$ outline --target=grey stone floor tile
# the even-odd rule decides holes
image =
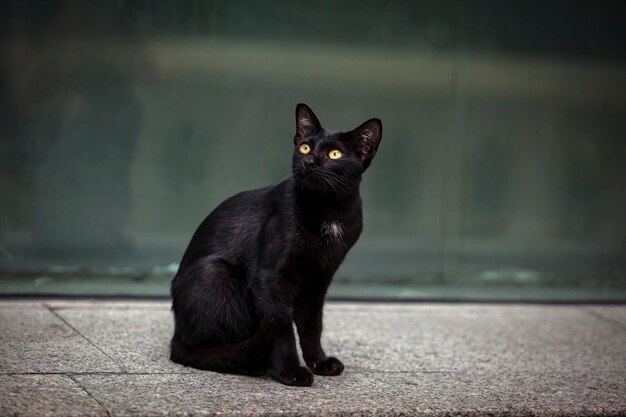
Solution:
[[[495,315],[499,316],[516,315],[523,315],[529,311],[533,311],[545,315],[560,314],[564,312],[569,313],[580,310],[580,306],[574,305],[527,304],[475,303],[430,303],[398,302],[394,303],[364,302],[331,302],[326,302],[326,307],[327,311],[350,312],[387,313],[405,313],[433,314],[438,315],[442,314],[461,315]]]
[[[402,371],[406,372],[492,370],[497,369],[575,371],[626,369],[626,335],[616,334],[610,324],[601,322],[578,307],[514,306],[379,305],[370,310],[366,305],[348,308],[330,303],[325,316],[324,344],[328,354],[339,356],[347,366],[363,371]],[[169,308],[118,308],[109,305],[99,307],[60,309],[56,312],[130,372],[197,372],[172,363],[168,359],[168,345],[173,329],[172,317]]]
[[[117,372],[121,369],[109,358],[45,307],[34,306],[26,307],[0,308],[0,373],[40,373],[63,372]]]
[[[623,306],[594,306],[587,309],[599,316],[605,321],[612,322],[616,324],[626,332],[626,308]]]
[[[483,314],[478,306],[465,313],[459,309],[442,307],[437,314],[412,307],[391,306],[389,312],[382,308],[373,311],[359,310],[326,314],[324,339],[327,352],[342,358],[347,365],[369,371],[464,371],[488,370],[555,371],[618,371],[626,369],[626,335],[616,333],[610,324],[603,323],[578,308],[547,308],[530,306],[508,309],[502,314],[494,314],[490,307]]]
[[[12,300],[2,300],[0,303],[0,308],[36,308],[45,306],[43,301],[19,300],[20,299]]]
[[[58,314],[116,361],[128,372],[157,372],[161,373],[172,372],[198,372],[197,370],[172,363],[169,359],[169,342],[173,332],[173,317],[169,308],[113,308],[108,307],[72,308],[55,310]]]
[[[93,399],[88,393],[78,386],[76,382],[64,375],[46,375],[0,375],[0,416],[107,416],[106,410]]]
[[[83,387],[115,416],[156,415],[324,415],[328,416],[341,415],[449,415],[457,412],[463,415],[571,415],[617,414],[626,410],[626,393],[624,376],[612,380],[600,374],[562,374],[552,373],[492,374],[441,373],[407,374],[346,373],[338,377],[317,377],[312,387],[285,387],[267,378],[240,377],[206,372],[202,374],[170,375],[81,375],[76,377]]]
[[[97,299],[77,300],[66,300],[60,299],[58,300],[46,300],[42,302],[49,307],[56,310],[63,309],[84,309],[89,308],[104,309],[136,309],[140,308],[157,309],[171,309],[171,301],[167,300],[101,300]]]
[[[168,344],[173,325],[169,302],[64,301],[0,306],[0,373],[66,373],[70,375],[0,375],[0,415],[104,415],[104,406],[114,415],[343,415],[529,415],[626,415],[626,333],[621,327],[626,307],[441,304],[381,304],[329,303],[326,310],[324,339],[327,351],[341,358],[347,366],[344,374],[336,378],[318,377],[311,388],[285,387],[268,378],[252,378],[199,371],[173,364],[168,360]],[[117,363],[132,373],[122,373]],[[45,308],[52,305],[54,313]]]

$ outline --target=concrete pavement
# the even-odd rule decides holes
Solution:
[[[327,352],[342,359],[347,370],[339,377],[317,377],[311,388],[285,387],[268,378],[256,378],[204,372],[174,364],[168,360],[168,342],[173,328],[169,302],[147,301],[74,301],[61,299],[44,301],[0,301],[0,416],[49,416],[290,415],[360,416],[395,415],[508,415],[626,415],[626,306],[478,304],[416,304],[328,303],[325,318],[324,344]]]

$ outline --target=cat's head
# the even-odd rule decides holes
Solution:
[[[375,118],[368,120],[350,132],[335,132],[323,128],[315,114],[307,105],[301,103],[296,106],[296,133],[294,137],[293,173],[299,185],[313,190],[322,191],[339,196],[346,195],[353,192],[354,187],[358,187],[362,173],[368,168],[377,151],[382,135],[382,124],[380,120]]]

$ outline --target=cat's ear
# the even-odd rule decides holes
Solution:
[[[296,133],[294,138],[294,142],[300,139],[317,134],[322,128],[320,123],[313,111],[305,104],[299,103],[296,107]]]
[[[376,153],[382,137],[382,121],[376,118],[374,118],[365,122],[355,129],[350,132],[351,140],[358,154],[363,162],[364,169],[368,168]]]

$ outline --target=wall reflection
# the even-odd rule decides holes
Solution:
[[[559,291],[574,288],[585,290],[626,293],[626,142],[626,31],[622,24],[626,11],[623,2],[529,2],[503,5],[498,2],[321,2],[305,7],[286,2],[187,2],[144,1],[107,3],[15,1],[3,3],[0,73],[0,272],[13,292],[30,279],[55,270],[103,276],[113,267],[133,278],[170,273],[198,223],[216,204],[234,193],[280,181],[289,167],[295,103],[308,102],[328,127],[347,130],[373,115],[384,120],[385,132],[379,154],[364,180],[366,231],[338,274],[338,286],[356,284],[345,291],[373,295],[395,286],[391,294],[417,294],[430,286],[484,290],[502,284],[510,293],[526,287]],[[166,279],[159,281],[155,293],[167,293]]]

